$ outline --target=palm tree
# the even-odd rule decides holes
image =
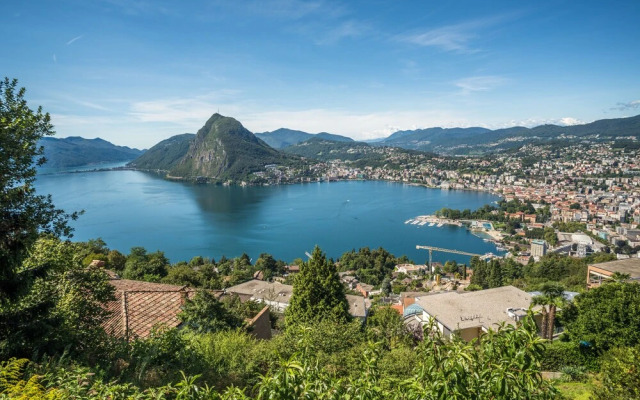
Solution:
[[[632,275],[619,272],[614,272],[611,276],[611,281],[614,282],[620,283],[625,282],[625,281],[630,279],[631,276]]]
[[[542,286],[540,290],[542,294],[534,297],[532,300],[533,305],[542,305],[542,319],[541,334],[542,338],[552,340],[553,336],[555,319],[557,307],[564,305],[566,301],[563,295],[564,291],[564,287],[560,284],[556,283],[547,283]]]

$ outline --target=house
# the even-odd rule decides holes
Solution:
[[[396,272],[400,273],[404,273],[408,275],[414,275],[425,272],[428,269],[426,265],[401,264],[397,264],[394,268]]]
[[[300,271],[300,266],[296,265],[286,265],[285,267],[284,265],[284,270],[285,270],[287,274],[292,274],[301,272]]]
[[[374,287],[373,285],[367,284],[360,282],[359,281],[356,285],[355,290],[356,291],[362,294],[363,297],[368,297],[371,292],[373,291]]]
[[[256,280],[252,280],[227,288],[225,292],[239,295],[242,301],[251,300],[264,303],[272,307],[278,311],[283,312],[289,304],[293,291],[293,286],[280,283],[281,282],[268,282]],[[370,300],[360,296],[350,295],[345,295],[349,304],[349,313],[355,318],[365,320],[368,314],[371,304]]]
[[[592,288],[600,286],[603,281],[612,279],[613,275],[616,273],[629,275],[628,281],[640,282],[640,258],[628,258],[630,259],[625,259],[601,263],[589,265],[587,272],[587,288]]]
[[[106,303],[105,308],[110,312],[110,316],[102,325],[108,334],[127,340],[149,337],[155,327],[178,328],[182,325],[178,316],[186,300],[195,298],[196,290],[185,286],[173,285],[122,279],[111,271],[107,271],[110,283],[115,289],[114,293],[115,299]],[[247,321],[247,328],[252,335],[260,339],[271,339],[271,331],[268,307],[264,307],[257,315]],[[223,292],[214,292],[219,299]]]
[[[293,290],[293,286],[280,283],[281,282],[268,282],[255,279],[227,288],[226,293],[238,295],[242,301],[251,300],[269,305],[275,310],[281,312],[288,306]]]
[[[103,325],[106,333],[129,340],[148,337],[155,326],[162,325],[171,328],[178,327],[181,323],[178,316],[185,301],[194,297],[195,290],[184,286],[172,285],[121,279],[116,274],[110,273],[110,282],[115,288],[115,300],[106,303],[105,308],[110,312],[110,316]]]
[[[405,324],[414,324],[418,322],[424,326],[433,318],[436,329],[440,331],[444,337],[451,337],[452,334],[456,334],[466,341],[470,341],[479,337],[490,329],[496,329],[502,322],[513,325],[527,315],[532,299],[531,295],[512,286],[506,286],[487,290],[468,292],[449,292],[433,294],[415,298],[415,303],[405,309]],[[541,316],[536,316],[537,321]]]

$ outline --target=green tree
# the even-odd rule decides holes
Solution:
[[[153,253],[149,253],[142,247],[133,247],[129,255],[125,264],[125,268],[122,276],[127,279],[153,281],[158,281],[167,275],[167,269],[170,265],[168,260],[160,250]]]
[[[563,312],[563,320],[571,338],[578,342],[586,342],[598,350],[606,350],[613,347],[632,346],[640,343],[640,309],[640,285],[633,283],[623,283],[611,282],[590,290],[577,296],[571,304],[567,306]]]
[[[336,268],[326,258],[325,254],[316,246],[309,261],[302,264],[300,271],[294,279],[293,292],[290,303],[285,312],[286,325],[316,323],[327,319],[339,322],[350,321],[349,306],[345,296],[345,290],[341,282]]]
[[[405,326],[403,320],[402,315],[392,308],[388,306],[380,306],[371,310],[367,320],[366,330],[368,338],[375,342],[380,342],[384,343],[385,348],[390,349],[395,348],[403,344],[407,345],[411,344],[412,337]]]
[[[37,144],[40,138],[54,134],[49,114],[43,114],[41,107],[34,111],[29,108],[24,98],[25,88],[17,89],[17,81],[6,78],[0,82],[0,318],[12,299],[26,291],[35,276],[44,273],[40,266],[30,269],[21,269],[21,264],[31,246],[41,233],[50,233],[59,236],[71,236],[72,230],[68,224],[68,220],[77,218],[77,214],[67,214],[53,205],[51,196],[37,195],[34,186],[36,167],[44,164],[43,148]]]
[[[256,261],[255,264],[255,269],[263,271],[264,276],[264,280],[270,280],[274,276],[282,275],[284,271],[284,263],[276,261],[271,255],[266,253],[262,253]]]
[[[200,333],[213,332],[235,328],[242,326],[243,320],[227,309],[223,303],[216,299],[213,293],[206,290],[199,290],[193,300],[188,299],[183,306],[183,310],[178,316],[183,323],[193,330]]]
[[[382,282],[381,287],[382,293],[386,296],[388,296],[391,292],[392,291],[391,278],[386,276]]]
[[[107,263],[108,267],[117,272],[120,272],[124,270],[126,262],[126,257],[122,253],[117,250],[110,250],[107,256]]]
[[[61,354],[66,351],[79,358],[89,358],[94,355],[106,353],[108,341],[101,324],[108,317],[108,312],[102,305],[107,301],[113,299],[113,286],[109,284],[107,275],[103,268],[95,267],[85,267],[76,253],[76,248],[71,242],[64,242],[54,237],[46,237],[38,240],[30,249],[31,254],[23,263],[23,268],[46,267],[46,274],[35,279],[31,290],[3,314],[8,319],[0,321],[0,354],[29,355],[36,353],[54,355]]]

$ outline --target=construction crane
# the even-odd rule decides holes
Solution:
[[[483,255],[474,253],[467,252],[436,247],[430,246],[425,246],[417,245],[416,248],[417,249],[429,250],[429,269],[431,272],[432,266],[432,252],[435,251],[457,254],[474,257],[473,256],[481,257],[479,258],[483,259],[487,259],[496,256],[492,253],[487,253]]]

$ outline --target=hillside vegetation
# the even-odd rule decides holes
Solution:
[[[124,146],[117,146],[109,142],[99,138],[93,139],[87,139],[80,137],[57,138],[49,137],[45,137],[39,140],[38,144],[44,147],[44,155],[47,160],[47,167],[55,168],[74,167],[107,162],[113,162],[128,161],[134,159],[142,154],[142,150],[134,149]]]
[[[186,134],[177,135],[160,142],[148,150],[138,158],[128,164],[128,166],[140,169],[144,169],[169,170],[174,167],[186,154],[191,144],[195,138],[195,134],[184,133]]]

